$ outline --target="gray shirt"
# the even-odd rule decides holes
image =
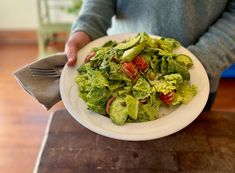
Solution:
[[[128,32],[145,32],[165,37],[171,37],[177,39],[184,46],[197,56],[207,71],[210,81],[210,91],[215,92],[217,88],[221,72],[233,63],[235,63],[235,0],[153,0],[84,0],[83,6],[79,15],[73,25],[72,32],[81,31],[85,31],[93,40],[108,34],[114,34]]]

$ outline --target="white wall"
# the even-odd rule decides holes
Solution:
[[[37,13],[36,0],[0,0],[0,30],[12,30],[23,29],[21,30],[30,29],[36,29],[38,21],[37,20]]]
[[[29,29],[29,30],[33,29],[37,29],[38,24],[37,7],[37,0],[0,0],[0,30],[25,30]],[[68,14],[62,11],[58,11],[51,14],[51,19],[55,18],[60,21],[65,22],[69,22],[71,23],[75,18],[76,17],[72,15],[68,15]],[[68,4],[70,0],[64,0],[64,2]],[[58,2],[54,1],[55,2],[57,6],[59,1]]]

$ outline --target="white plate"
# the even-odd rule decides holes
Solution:
[[[156,120],[147,122],[135,123],[127,123],[122,126],[118,126],[112,123],[110,119],[106,117],[93,112],[87,109],[86,103],[78,96],[78,89],[76,84],[74,80],[77,73],[76,69],[84,62],[84,58],[90,51],[94,47],[99,47],[104,43],[109,40],[114,40],[118,41],[118,42],[133,36],[137,34],[132,33],[130,34],[121,34],[103,37],[92,42],[87,45],[78,52],[78,58],[77,65],[71,68],[66,65],[62,73],[60,81],[60,91],[62,99],[66,108],[73,117],[81,124],[92,131],[104,136],[117,139],[133,141],[138,141],[154,139],[166,136],[174,133],[180,130],[188,125],[200,114],[204,107],[207,101],[209,93],[209,83],[207,75],[205,70],[201,64],[195,56],[185,48],[181,47],[176,50],[175,49],[175,53],[182,53],[187,55],[191,57],[193,61],[194,65],[190,70],[191,78],[191,83],[195,84],[198,88],[198,92],[196,96],[191,100],[191,102],[185,105],[181,105],[168,114]]]

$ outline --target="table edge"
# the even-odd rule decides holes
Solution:
[[[50,129],[50,125],[52,121],[52,119],[54,115],[57,111],[53,112],[52,112],[49,117],[47,124],[46,129],[44,133],[44,135],[41,145],[40,149],[38,153],[38,154],[34,168],[33,173],[37,173],[39,168],[41,156],[42,156],[43,150],[47,141],[48,137],[49,129]]]

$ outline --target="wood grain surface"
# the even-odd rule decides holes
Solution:
[[[204,112],[191,124],[179,132],[163,138],[147,141],[136,142],[116,140],[99,135],[92,132],[79,124],[70,116],[68,112],[64,110],[60,110],[53,114],[50,123],[47,139],[39,162],[38,173],[66,172],[73,173],[108,173],[112,172],[123,173],[145,173],[168,172],[176,173],[181,172],[186,172],[190,173],[199,172],[207,173],[214,172],[224,172],[231,173],[235,172],[235,113],[215,112]]]

